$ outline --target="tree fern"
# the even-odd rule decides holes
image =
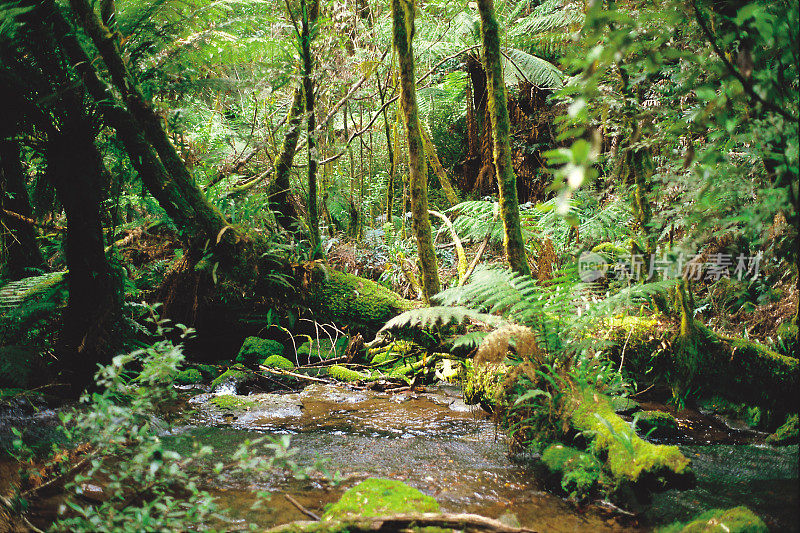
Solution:
[[[538,87],[550,89],[557,89],[563,85],[564,77],[562,72],[553,64],[541,58],[520,50],[512,48],[503,48],[504,72],[506,85],[516,85],[522,82],[526,82]]]

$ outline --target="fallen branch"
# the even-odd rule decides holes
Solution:
[[[311,518],[316,521],[319,521],[321,518],[316,514],[309,510],[303,506],[294,498],[288,494],[284,494],[285,499],[305,515]]]
[[[317,382],[326,383],[332,383],[328,380],[315,377],[297,373],[282,369],[271,368],[259,364],[259,369],[274,375],[279,375],[288,376],[303,380]]]
[[[532,529],[509,526],[499,521],[474,514],[434,513],[414,513],[412,514],[400,514],[391,516],[361,517],[345,520],[323,521],[319,522],[299,521],[275,527],[266,531],[273,533],[338,531],[346,530],[351,533],[368,532],[395,532],[415,527],[438,527],[449,528],[467,531],[479,531],[495,533],[535,533]]]

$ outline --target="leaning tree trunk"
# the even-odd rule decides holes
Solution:
[[[493,148],[494,162],[498,180],[500,211],[504,227],[504,245],[510,266],[516,272],[529,275],[530,271],[527,261],[522,234],[515,174],[512,165],[510,143],[510,124],[507,103],[507,93],[503,74],[498,25],[492,0],[478,0],[481,23],[481,36],[483,47],[483,58],[487,81],[488,104],[494,141]]]
[[[127,67],[119,48],[118,35],[111,32],[101,19],[87,0],[70,0],[70,4],[78,19],[81,26],[97,48],[107,67],[114,85],[120,93],[130,114],[143,133],[147,141],[151,145],[169,176],[169,181],[191,211],[187,215],[194,219],[194,223],[202,228],[202,235],[195,247],[200,250],[207,242],[217,255],[216,259],[222,264],[234,263],[242,237],[238,231],[232,228],[219,210],[213,207],[203,195],[177,151],[170,141],[160,118],[142,94],[134,77]],[[150,193],[156,196],[159,191],[154,191],[148,186]]]
[[[5,275],[11,279],[19,279],[29,275],[29,268],[40,269],[44,267],[44,262],[37,243],[32,222],[32,212],[26,187],[24,174],[20,161],[19,143],[11,140],[0,140],[0,209],[0,221],[8,232],[8,237],[5,241],[6,254]]]
[[[71,359],[65,367],[66,371],[73,374],[79,387],[86,385],[96,369],[97,363],[108,360],[117,346],[118,324],[121,292],[118,277],[114,275],[105,255],[102,231],[100,194],[102,161],[100,153],[93,143],[91,129],[86,118],[66,124],[58,134],[51,134],[47,146],[47,176],[54,184],[67,217],[66,262],[69,270],[68,279],[69,298],[64,320],[61,342],[65,354]]]

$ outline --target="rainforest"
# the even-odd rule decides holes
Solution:
[[[799,126],[800,5],[793,0],[0,0],[0,532],[274,531],[285,532],[449,531],[485,532],[800,532],[798,476]]]

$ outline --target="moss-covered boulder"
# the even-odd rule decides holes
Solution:
[[[344,520],[360,517],[382,516],[405,513],[416,513],[439,512],[439,505],[435,499],[399,481],[385,479],[373,478],[364,481],[346,491],[337,503],[333,504],[322,516],[323,521]]]
[[[247,337],[239,351],[235,359],[237,363],[251,364],[255,364],[260,362],[272,355],[283,355],[284,347],[280,342],[269,339],[264,339],[257,337]]]
[[[248,370],[244,365],[237,363],[215,378],[212,382],[212,389],[216,389],[225,383],[230,384],[237,388],[249,380],[252,379]]]
[[[271,355],[262,361],[261,365],[266,367],[287,370],[292,370],[296,367],[291,361],[284,357],[279,355]]]
[[[793,444],[798,442],[798,414],[792,414],[787,417],[786,422],[782,425],[772,434],[767,437],[766,442],[776,445],[780,445]]]
[[[175,383],[182,385],[193,385],[201,383],[203,380],[203,376],[199,369],[193,368],[188,369],[178,372],[175,378]]]
[[[350,330],[366,333],[365,338],[378,330],[391,318],[413,307],[412,302],[370,280],[320,266],[311,273],[310,282],[306,290],[307,298],[306,303],[317,316],[328,319],[341,326],[348,326]]]
[[[245,411],[258,405],[256,402],[245,397],[234,395],[226,395],[215,396],[208,401],[219,409],[233,411]]]
[[[546,448],[542,455],[541,460],[551,473],[559,477],[561,487],[570,497],[580,499],[590,494],[598,485],[608,483],[603,471],[602,465],[594,455],[557,443]]]
[[[364,373],[362,373],[352,370],[340,365],[333,365],[328,368],[327,373],[330,377],[339,381],[352,382],[369,379],[371,375]]]
[[[664,528],[659,529],[657,533],[716,533],[720,532],[729,533],[765,533],[769,531],[764,522],[747,507],[741,506],[725,510],[713,509],[701,514],[686,524],[677,522]]]

